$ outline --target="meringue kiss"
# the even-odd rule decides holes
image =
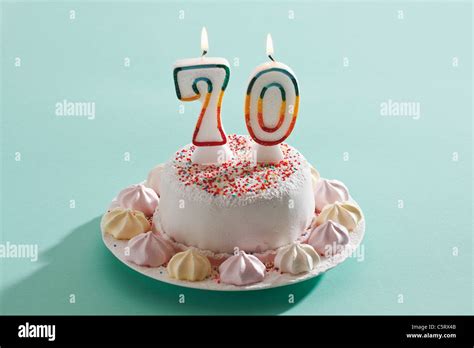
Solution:
[[[344,246],[349,243],[349,234],[347,229],[342,225],[338,223],[331,220],[329,220],[324,223],[318,226],[313,229],[309,238],[308,242],[319,254],[327,256],[331,256],[336,254],[340,252]]]
[[[161,177],[165,166],[164,164],[159,164],[156,166],[149,172],[148,177],[146,182],[146,186],[152,188],[159,196],[160,194]]]
[[[132,185],[124,189],[118,194],[117,198],[117,202],[120,207],[130,209],[137,210],[143,212],[147,216],[152,216],[158,204],[159,199],[157,193],[152,189],[145,186],[141,184]]]
[[[349,193],[347,187],[341,182],[337,180],[320,179],[317,183],[314,192],[315,199],[316,205],[316,209],[318,212],[323,210],[326,205],[334,203],[337,201],[343,202],[349,200]]]
[[[153,232],[149,231],[138,235],[129,240],[128,245],[128,252],[125,257],[128,260],[136,264],[141,266],[158,267],[169,261],[176,252],[170,242],[164,239],[164,238]]]
[[[294,242],[294,243],[280,249],[277,254],[275,258],[275,266],[281,270],[279,271],[286,273],[297,274],[311,271],[318,264],[320,260],[319,256],[311,245]]]
[[[311,173],[311,177],[312,181],[313,191],[316,189],[318,182],[320,179],[320,175],[318,171],[317,171],[312,165],[310,169]]]
[[[265,265],[255,256],[247,254],[243,251],[237,251],[234,255],[230,257],[221,264],[219,268],[220,276],[220,280],[224,283],[240,286],[241,285],[247,285],[259,282],[263,280],[265,276]]]
[[[181,280],[196,281],[203,280],[211,274],[211,264],[207,257],[204,256],[194,249],[188,249],[188,250],[175,254],[168,263],[167,270],[170,277]]]
[[[116,208],[110,211],[109,211],[102,217],[101,224],[101,230],[105,233],[110,234],[117,239],[123,239],[128,240],[139,234],[149,231],[151,227],[149,222],[142,212],[128,209]]]
[[[316,225],[322,225],[325,221],[331,220],[340,224],[347,228],[350,231],[354,230],[362,218],[362,214],[359,208],[355,205],[349,202],[335,202],[335,203],[326,205],[325,207],[318,216],[316,220]]]

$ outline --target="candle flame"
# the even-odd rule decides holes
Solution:
[[[267,56],[272,57],[274,53],[273,41],[271,35],[272,34],[267,34],[266,45],[266,52]]]
[[[203,53],[203,55],[205,55],[209,49],[208,36],[207,31],[205,27],[203,27],[201,33],[201,49]]]

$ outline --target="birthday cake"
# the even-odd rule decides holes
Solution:
[[[195,130],[192,143],[179,149],[167,163],[157,165],[150,171],[146,180],[123,189],[111,202],[100,223],[104,240],[118,258],[147,274],[165,280],[172,279],[179,282],[200,282],[213,281],[238,287],[245,287],[264,282],[270,283],[278,280],[278,274],[285,275],[317,274],[344,260],[343,254],[360,243],[363,220],[362,212],[352,199],[346,186],[340,181],[323,179],[299,151],[284,142],[293,130],[298,112],[299,90],[293,71],[283,63],[272,61],[261,65],[251,74],[245,100],[245,121],[250,136],[225,134],[220,117],[222,97],[230,75],[228,62],[222,58],[201,58],[178,61],[173,72],[177,97],[184,101],[200,100],[204,103]]]
[[[363,218],[359,207],[351,202],[348,190],[341,181],[321,179],[316,171],[296,149],[285,143],[280,144],[284,158],[277,164],[254,163],[251,154],[253,139],[239,135],[228,135],[228,142],[233,155],[232,160],[219,164],[204,165],[194,164],[191,159],[195,146],[190,144],[177,151],[171,160],[152,169],[145,182],[127,187],[118,194],[103,217],[101,225],[103,233],[112,235],[116,240],[128,240],[126,260],[135,264],[147,267],[165,267],[170,277],[190,281],[199,281],[211,276],[213,265],[217,274],[216,280],[239,286],[261,281],[267,272],[274,270],[294,274],[311,271],[318,263],[321,257],[331,256],[340,252],[349,241],[349,236]]]

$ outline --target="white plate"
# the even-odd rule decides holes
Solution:
[[[331,257],[321,257],[321,261],[317,265],[311,272],[294,275],[280,272],[273,270],[267,272],[263,281],[258,283],[246,286],[238,286],[220,283],[215,279],[209,278],[205,280],[195,282],[179,280],[169,277],[166,268],[162,266],[154,268],[139,266],[126,260],[125,259],[124,249],[127,245],[128,241],[124,240],[117,240],[111,235],[102,233],[103,242],[112,253],[114,255],[127,266],[136,271],[151,278],[164,282],[184,287],[207,290],[222,291],[237,291],[260,290],[278,287],[293,284],[313,278],[337,266],[350,257],[360,244],[364,236],[365,230],[365,219],[362,218],[355,230],[349,233],[350,241],[340,253]]]

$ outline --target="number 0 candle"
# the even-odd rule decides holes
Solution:
[[[189,101],[200,100],[202,103],[202,108],[195,127],[192,141],[196,148],[192,156],[192,162],[202,164],[207,164],[223,162],[230,159],[232,154],[227,144],[227,138],[221,122],[221,106],[225,89],[227,87],[230,76],[230,70],[228,61],[223,58],[207,58],[208,44],[207,31],[203,27],[201,35],[201,44],[202,56],[197,58],[184,59],[176,62],[174,66],[174,80],[177,97],[183,101]]]
[[[255,143],[256,158],[257,162],[270,163],[276,163],[284,158],[279,144],[285,140],[292,132],[297,118],[299,101],[299,90],[297,81],[294,73],[288,66],[273,59],[273,43],[269,33],[267,39],[267,54],[270,61],[259,66],[252,72],[247,90],[245,102],[245,119],[247,128]]]

